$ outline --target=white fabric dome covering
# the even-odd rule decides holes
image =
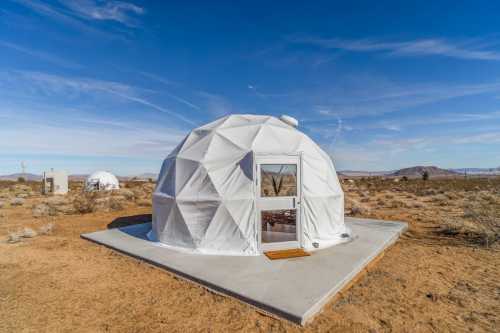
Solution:
[[[297,159],[301,168],[296,178],[300,188],[293,200],[293,206],[297,208],[298,223],[290,228],[297,236],[298,246],[310,250],[341,243],[349,232],[344,224],[344,196],[331,158],[311,139],[296,128],[272,116],[252,115],[230,115],[195,129],[170,153],[163,163],[153,197],[153,227],[148,237],[153,240],[178,249],[208,254],[247,255],[260,255],[263,251],[263,235],[259,202],[261,196],[259,171],[263,164],[256,165],[260,158],[274,158],[278,155]],[[289,194],[269,199],[266,194],[267,202],[291,202]],[[274,221],[270,221],[269,228],[274,227]]]
[[[85,191],[103,191],[119,189],[119,182],[117,178],[112,174],[108,172],[104,171],[97,171],[89,175],[85,182]]]

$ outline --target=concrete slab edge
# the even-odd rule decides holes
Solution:
[[[243,302],[250,306],[258,312],[276,319],[284,319],[298,325],[302,325],[302,317],[287,312],[262,302],[258,302],[245,296],[213,284],[205,280],[197,278],[185,273],[163,264],[158,263],[130,252],[104,243],[86,236],[86,234],[80,234],[81,238],[106,247],[146,263],[153,266],[161,268],[169,272],[186,281],[193,283],[201,287],[209,290],[217,294],[230,297],[238,301]]]
[[[342,280],[342,282],[333,288],[321,299],[310,308],[302,317],[300,324],[301,326],[305,326],[306,324],[314,319],[316,315],[319,315],[324,306],[340,292],[343,291],[344,287],[348,286],[349,282],[356,278],[360,274],[361,274],[366,267],[390,247],[396,243],[399,238],[408,228],[408,224],[404,222],[389,221],[392,223],[399,223],[402,225],[402,229],[396,233],[394,235],[378,248],[376,252],[368,257],[363,263],[359,265],[357,269],[353,271]]]

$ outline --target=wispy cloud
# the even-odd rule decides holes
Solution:
[[[500,82],[494,82],[470,84],[438,84],[434,83],[416,84],[401,84],[382,79],[360,75],[356,77],[340,80],[332,86],[311,92],[305,91],[294,97],[295,99],[310,103],[317,114],[323,116],[341,116],[345,118],[370,115],[380,115],[456,98],[486,94],[496,93],[500,92]]]
[[[468,40],[457,43],[443,39],[420,39],[404,41],[386,41],[374,39],[358,39],[322,38],[306,36],[307,37],[292,37],[288,39],[290,43],[295,43],[311,45],[327,49],[335,49],[356,52],[380,52],[395,56],[442,56],[461,59],[476,60],[491,60],[496,61],[500,60],[500,52],[483,48],[485,43],[478,43],[477,40]]]
[[[145,12],[140,7],[133,5],[120,2],[97,3],[92,1],[77,2],[72,0],[63,2],[64,7],[52,5],[36,0],[12,0],[38,14],[77,30],[87,33],[92,33],[104,37],[117,39],[123,39],[125,31],[114,29],[101,29],[95,25],[91,25],[89,21],[108,20],[122,24],[129,28],[137,26],[139,21],[137,20],[136,16]]]
[[[145,11],[142,7],[130,3],[119,1],[108,1],[78,0],[79,1],[72,0],[62,1],[62,3],[76,15],[84,19],[97,20],[105,20],[118,22],[128,26],[134,27],[138,25],[137,16],[139,15],[143,15]]]
[[[490,132],[482,133],[474,135],[464,136],[459,138],[455,138],[452,143],[459,144],[499,144],[500,142],[500,132],[496,131],[497,132]]]
[[[197,110],[201,110],[200,106],[197,105],[192,102],[187,100],[188,99],[183,98],[164,90],[162,90],[162,94],[163,93],[172,99],[191,108]],[[155,81],[163,84],[169,86],[179,85],[179,84],[173,81],[164,78],[157,75],[145,72],[139,72],[139,74],[145,77]]]
[[[69,96],[78,97],[82,94],[95,93],[114,96],[124,100],[140,104],[158,112],[163,113],[180,120],[190,125],[197,125],[194,121],[186,117],[179,113],[157,104],[149,100],[140,94],[145,91],[140,88],[117,82],[77,77],[68,77],[39,72],[25,71],[12,71],[3,73],[4,80],[0,82],[0,86],[5,85],[9,85],[17,90],[32,94],[55,95],[68,97]]]
[[[160,131],[152,129],[151,126],[140,128],[136,123],[134,128],[131,123],[129,128],[113,128],[108,125],[98,126],[91,124],[84,125],[73,122],[70,127],[68,124],[54,125],[43,124],[43,120],[34,124],[28,121],[16,123],[15,127],[3,128],[0,134],[0,151],[6,152],[13,151],[18,153],[47,154],[56,153],[66,155],[94,156],[98,155],[105,156],[122,156],[126,157],[147,156],[163,158],[181,141],[185,133],[172,128]],[[44,133],[43,140],[40,140],[40,133]],[[19,135],[20,131],[24,135]]]
[[[48,17],[52,19],[75,27],[83,30],[92,31],[97,31],[89,27],[83,23],[79,20],[60,10],[52,6],[37,0],[13,0],[16,2],[30,9],[40,15]]]
[[[163,84],[167,86],[174,86],[179,85],[179,83],[163,77],[158,75],[142,71],[135,72],[145,77],[146,78],[156,81]]]
[[[18,44],[0,40],[0,47],[7,48],[11,49],[16,51],[51,63],[60,66],[70,68],[81,68],[82,66],[70,60],[62,58],[52,54],[40,51],[34,50],[30,48],[22,46]]]

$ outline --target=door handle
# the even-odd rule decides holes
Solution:
[[[296,201],[295,203],[296,200],[294,196],[293,201],[293,208],[296,208]]]

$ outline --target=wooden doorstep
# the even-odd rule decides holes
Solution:
[[[298,249],[289,249],[285,250],[269,251],[263,253],[271,260],[275,260],[291,258],[308,256],[312,255],[301,248],[296,248]]]

